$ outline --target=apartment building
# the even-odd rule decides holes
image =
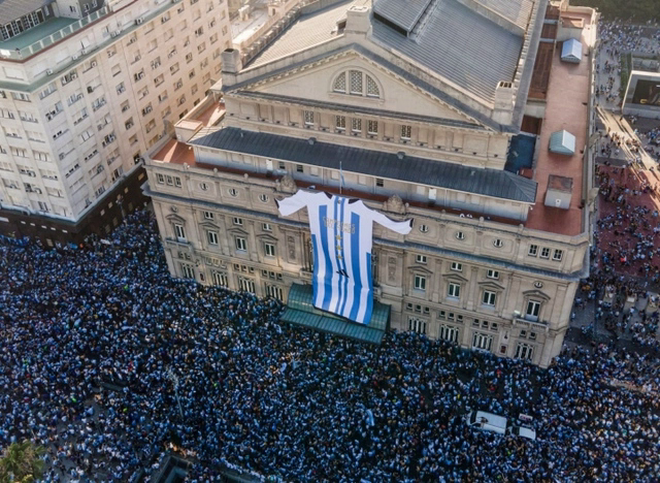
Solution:
[[[214,88],[227,109],[223,124],[213,126],[189,121],[175,125],[177,137],[162,149],[147,153],[148,184],[171,274],[287,301],[284,321],[377,342],[383,329],[411,330],[503,357],[520,358],[546,368],[561,349],[579,279],[588,275],[592,203],[592,163],[587,144],[593,118],[592,79],[593,58],[588,55],[575,65],[560,61],[559,17],[571,15],[584,21],[579,35],[588,54],[595,41],[597,17],[592,9],[538,0],[515,0],[504,5],[487,0],[423,0],[402,11],[395,0],[323,0],[303,6],[281,33],[249,55],[233,48],[223,52],[222,83]],[[358,325],[313,308],[311,288],[318,249],[312,239],[307,208],[283,217],[276,202],[302,192],[357,199],[394,221],[412,220],[412,232],[401,235],[374,223],[371,265],[375,306],[371,323]],[[564,129],[575,137],[573,151],[551,152],[553,134]]]
[[[79,239],[90,231],[104,233],[117,225],[123,216],[145,201],[139,187],[145,180],[142,154],[174,132],[173,124],[203,99],[209,89],[220,77],[221,52],[232,44],[226,0],[3,0],[0,6],[0,233],[16,236],[31,235],[40,237],[49,243]]]

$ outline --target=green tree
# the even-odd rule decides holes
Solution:
[[[20,443],[14,443],[4,449],[0,462],[0,483],[31,483],[40,479],[43,474],[45,463],[40,457],[46,452],[43,447],[33,445],[28,439]]]

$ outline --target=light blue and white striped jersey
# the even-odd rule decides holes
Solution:
[[[300,190],[294,195],[277,203],[281,215],[287,216],[305,207],[308,209],[314,260],[313,287],[315,307],[337,314],[356,322],[368,324],[371,318],[373,307],[371,256],[373,225],[374,221],[401,234],[407,234],[411,231],[412,221],[395,222],[382,214],[366,207],[360,199],[350,199],[322,192],[308,192]]]

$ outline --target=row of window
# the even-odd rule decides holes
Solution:
[[[380,125],[378,120],[370,119],[365,122],[362,118],[352,117],[348,118],[348,123],[346,115],[335,115],[335,131],[342,134],[348,130],[354,135],[361,135],[365,128],[368,135],[375,136],[379,134]],[[316,113],[310,110],[303,110],[303,122],[306,127],[312,127],[317,124]],[[409,141],[412,133],[412,126],[408,125],[400,125],[399,128],[400,140]],[[347,126],[351,126],[349,130]]]
[[[243,276],[237,276],[237,285],[238,290],[252,293],[256,293],[256,281],[251,278]],[[264,283],[264,294],[282,301],[284,297],[284,290],[281,286],[269,283]],[[229,278],[228,273],[214,270],[211,273],[211,280],[214,285],[222,287],[229,287]],[[195,266],[191,264],[180,262],[180,273],[183,278],[197,280],[198,275]],[[199,272],[199,280],[204,281],[203,273]]]
[[[210,211],[203,211],[202,214],[204,219],[210,221],[215,220],[215,213]],[[239,217],[233,217],[232,220],[233,225],[239,226],[243,226],[243,219]],[[262,230],[268,232],[272,232],[273,228],[272,224],[268,223],[262,223]]]
[[[181,189],[182,185],[181,178],[177,176],[165,175],[160,173],[156,173],[156,179],[158,184],[165,184],[168,186],[173,186]]]
[[[23,32],[32,28],[44,22],[46,18],[44,14],[44,10],[40,8],[8,23],[0,26],[0,36],[2,40],[7,40],[22,33]],[[94,0],[95,3],[98,0]]]
[[[542,302],[537,300],[529,300],[526,308],[525,315],[527,319],[537,321],[540,313]],[[488,307],[493,308],[497,305],[498,293],[492,290],[484,289],[481,295],[481,305]],[[460,298],[462,289],[462,284],[454,282],[449,282],[447,288],[447,298],[458,300]],[[425,292],[427,288],[427,276],[420,274],[415,274],[413,280],[413,288],[418,291]]]
[[[188,242],[184,225],[179,223],[174,223],[173,226],[176,239],[180,242],[184,243]],[[239,252],[247,252],[248,248],[247,238],[240,236],[234,236],[235,249]],[[219,246],[219,232],[212,230],[206,230],[206,240],[209,245],[215,246]],[[276,247],[275,243],[265,242],[263,244],[263,251],[265,256],[270,257],[276,257]],[[234,217],[233,221],[235,225],[242,226],[242,219]],[[270,231],[272,228],[270,224],[263,224],[264,228],[269,228],[265,231]]]
[[[528,251],[528,255],[534,257],[538,256],[543,259],[549,259],[552,251],[552,261],[561,261],[563,258],[563,249],[554,249],[554,252],[548,247],[541,247],[540,252],[539,251],[539,246],[535,244],[530,244]],[[504,242],[499,238],[492,241],[494,247],[499,248],[504,247]],[[417,227],[421,233],[429,233],[429,226],[425,224],[421,224]],[[461,231],[457,231],[454,236],[459,240],[465,240],[465,234]]]
[[[539,253],[539,246],[535,244],[530,244],[528,251],[528,255],[534,257],[538,256],[541,258],[546,259],[550,258],[551,250],[549,247],[542,247]],[[555,249],[552,253],[552,261],[561,261],[563,257],[563,250],[559,249]]]
[[[493,335],[475,331],[472,340],[472,349],[491,352],[494,338]],[[454,343],[458,343],[459,328],[443,324],[439,326],[438,337],[443,340]],[[526,343],[519,342],[516,347],[514,358],[531,361],[534,353],[534,346]],[[427,334],[427,321],[414,317],[410,317],[408,321],[408,330],[423,334]],[[503,345],[499,352],[506,353],[506,346]]]

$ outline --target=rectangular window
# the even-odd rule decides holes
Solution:
[[[303,173],[304,171],[304,169],[303,165],[299,164],[297,164],[296,167],[296,171],[300,173]]]
[[[175,187],[180,188],[182,187],[181,178],[176,176],[174,178],[174,183]]]
[[[275,257],[276,255],[275,245],[271,243],[264,243],[264,250],[265,256],[270,257]]]
[[[456,271],[462,271],[462,264],[457,262],[452,262],[451,265],[451,270]]]
[[[531,361],[533,356],[533,347],[529,345],[525,344],[519,343],[516,348],[515,358],[524,360]]]
[[[415,275],[414,278],[414,289],[422,291],[426,291],[426,277],[421,275]]]
[[[218,245],[218,233],[214,231],[207,231],[207,239],[209,244],[212,245]]]
[[[192,279],[195,279],[195,270],[193,266],[188,264],[183,264],[182,262],[181,267],[182,278]]]
[[[408,125],[402,125],[401,128],[401,139],[408,140],[412,139],[411,138],[412,127]]]
[[[303,110],[303,116],[305,125],[310,125],[308,126],[314,125],[314,112],[305,110],[304,112]]]
[[[527,306],[525,314],[527,319],[534,321],[538,321],[539,313],[540,313],[541,303],[538,301],[532,300],[528,300]]]
[[[384,180],[380,178],[376,178],[376,186],[379,187],[383,187],[384,185]]]
[[[555,249],[553,255],[552,259],[555,261],[561,261],[563,257],[563,250],[557,249]]]
[[[212,273],[212,277],[214,285],[222,287],[228,287],[228,279],[227,274],[221,272],[213,271]]]
[[[499,272],[494,270],[488,270],[487,273],[487,278],[495,279],[499,279]]]
[[[445,325],[441,325],[439,335],[441,339],[450,342],[457,342],[458,338],[458,330],[457,328]]]
[[[275,299],[279,300],[283,300],[283,289],[280,287],[275,285],[267,284],[266,285],[266,295]]]
[[[550,255],[550,248],[546,247],[541,248],[541,252],[540,257],[546,259],[548,259]]]
[[[367,130],[368,134],[375,135],[379,134],[378,133],[378,121],[370,120],[367,123]]]
[[[531,256],[536,257],[538,253],[538,245],[532,244],[529,247],[528,251],[528,255]]]
[[[342,132],[346,130],[346,117],[344,116],[339,116],[339,115],[335,117],[335,122],[336,128],[338,131],[342,131]]]
[[[233,224],[238,226],[242,226],[243,225],[243,221],[242,218],[234,217],[233,220]]]
[[[239,284],[239,290],[247,292],[254,293],[256,292],[256,285],[254,281],[254,280],[247,278],[241,277],[240,276],[238,280]]]
[[[245,238],[241,237],[235,237],[235,242],[236,250],[239,251],[246,252],[247,250],[247,241]]]
[[[184,226],[181,224],[174,224],[174,229],[175,235],[178,241],[184,242],[187,241]]]
[[[482,301],[484,305],[491,306],[495,306],[496,302],[496,293],[491,291],[486,290],[483,292],[483,296]]]
[[[427,262],[427,257],[424,255],[416,255],[416,262],[420,264],[426,264]]]
[[[361,119],[353,118],[352,121],[352,132],[355,133],[361,133],[362,131],[362,121]]]
[[[350,93],[353,94],[362,95],[363,91],[363,79],[362,72],[354,70],[349,71],[350,81]]]
[[[486,351],[490,351],[492,346],[492,342],[493,340],[492,336],[477,332],[475,332],[473,336],[473,346],[472,344],[473,349],[481,350]]]
[[[448,288],[448,296],[450,297],[459,298],[460,296],[460,284],[453,283],[449,283]]]
[[[409,320],[409,330],[412,331],[416,332],[420,334],[426,334],[426,330],[427,322],[424,320],[412,317],[410,317]]]
[[[263,223],[262,226],[263,231],[272,232],[272,225],[268,223]]]
[[[203,218],[207,220],[213,220],[214,218],[214,213],[209,211],[204,211],[203,214]]]

